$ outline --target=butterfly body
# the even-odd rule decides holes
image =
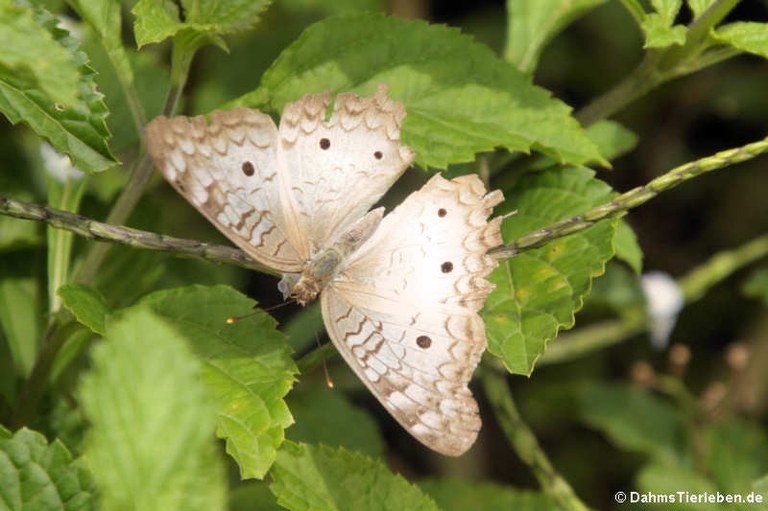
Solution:
[[[283,273],[278,289],[302,305],[319,298],[326,330],[344,359],[395,419],[418,440],[440,453],[459,456],[473,444],[481,425],[477,405],[467,385],[486,345],[484,323],[478,314],[493,286],[484,279],[497,265],[486,251],[501,244],[500,218],[487,221],[493,207],[504,199],[499,191],[488,193],[478,176],[469,175],[448,180],[437,174],[385,217],[383,207],[368,211],[413,161],[413,151],[400,142],[400,127],[405,116],[403,105],[389,98],[382,86],[373,97],[338,94],[330,117],[326,118],[330,94],[309,95],[286,106],[278,129],[269,116],[255,110],[239,109],[193,118],[155,119],[144,133],[151,157],[168,181],[220,230],[257,261]]]

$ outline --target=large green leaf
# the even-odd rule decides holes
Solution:
[[[263,10],[270,4],[272,0],[182,0],[181,5],[184,11],[184,18],[182,22],[176,4],[165,0],[139,0],[132,11],[137,19],[135,28],[138,47],[151,43],[156,43],[185,31],[212,38],[217,41],[219,36],[242,30],[255,24]]]
[[[487,327],[489,351],[500,358],[511,372],[519,374],[530,374],[538,357],[545,351],[546,344],[556,336],[559,330],[573,327],[575,312],[579,310],[590,289],[593,278],[603,273],[606,262],[612,257],[615,220],[605,220],[588,229],[556,240],[538,249],[526,251],[500,264],[489,279],[497,286],[487,300],[484,314]],[[583,168],[564,168],[550,170],[524,177],[510,190],[505,192],[508,204],[513,204],[517,213],[506,220],[502,227],[505,240],[510,241],[559,220],[564,219],[610,200],[612,191],[606,184],[594,178],[594,172]]]
[[[42,434],[24,428],[18,431],[11,437],[0,435],[0,509],[11,511],[33,510],[56,511],[84,511],[94,509],[93,487],[82,467],[72,460],[72,456],[65,446],[57,440],[49,444]]]
[[[415,149],[419,165],[443,168],[448,164],[472,161],[478,151],[488,151],[500,146],[513,151],[539,150],[559,161],[581,163],[587,160],[602,160],[594,145],[570,114],[570,108],[542,89],[531,84],[530,79],[510,64],[501,60],[487,47],[454,29],[421,21],[392,18],[371,14],[356,14],[328,18],[308,28],[296,42],[286,49],[265,74],[259,89],[241,98],[236,103],[279,111],[286,103],[297,99],[309,92],[354,90],[362,94],[371,94],[379,83],[388,83],[390,95],[404,103],[408,114],[403,127],[403,141]]]
[[[49,13],[41,9],[33,11],[24,7],[12,6],[5,0],[0,6],[0,39],[5,53],[9,44],[20,52],[18,59],[25,58],[37,69],[45,70],[51,67],[51,82],[38,80],[33,74],[22,69],[13,69],[6,64],[0,65],[0,111],[13,123],[24,122],[39,135],[47,139],[54,148],[69,155],[77,167],[86,172],[102,171],[116,165],[107,143],[109,135],[105,121],[108,113],[101,96],[96,89],[93,72],[87,64],[87,56],[77,49],[78,42],[57,26],[58,21]],[[22,45],[14,45],[15,38],[22,38],[27,42]],[[70,74],[75,76],[75,84],[71,84]],[[16,31],[15,35],[8,36],[8,30]],[[56,88],[57,92],[50,92],[49,88]]]
[[[748,492],[753,481],[768,471],[768,438],[764,430],[760,425],[745,420],[734,419],[715,424],[710,427],[707,436],[708,472],[716,482],[721,490],[733,493],[744,493]]]
[[[275,458],[277,449],[284,440],[284,430],[294,421],[283,399],[293,385],[297,369],[290,355],[291,351],[283,334],[276,330],[276,321],[259,310],[249,318],[229,325],[226,318],[247,314],[253,310],[254,302],[231,288],[224,286],[192,286],[153,293],[142,300],[170,323],[184,336],[203,361],[202,379],[214,401],[217,411],[217,434],[226,440],[227,450],[238,463],[243,477],[263,477]]]
[[[721,42],[728,44],[742,51],[754,54],[764,58],[768,58],[768,23],[748,22],[735,22],[717,29],[714,33],[715,38]]]
[[[635,495],[630,494],[630,498],[634,498],[634,501],[642,506],[637,509],[648,509],[661,511],[671,509],[687,511],[717,511],[734,508],[707,502],[699,502],[698,496],[705,493],[716,498],[717,490],[715,485],[690,467],[674,463],[668,463],[652,462],[645,466],[637,475]],[[668,502],[659,502],[654,505],[653,497],[666,499]]]
[[[540,55],[546,43],[550,40],[566,26],[591,9],[605,2],[607,0],[507,0],[507,44],[505,58],[523,72],[532,73],[538,61]]]
[[[553,501],[543,494],[527,490],[520,490],[507,486],[489,483],[476,483],[455,479],[434,479],[419,482],[419,486],[428,494],[435,499],[441,510],[446,511],[491,511],[504,510],[549,511],[556,507]]]
[[[270,472],[273,482],[270,488],[277,497],[279,504],[292,511],[309,510],[365,510],[370,511],[383,510],[437,510],[435,503],[426,495],[399,475],[393,474],[383,463],[346,449],[295,443],[286,441],[279,452],[275,464]]]
[[[685,447],[685,433],[681,415],[671,404],[663,401],[646,390],[627,386],[589,385],[579,390],[579,406],[582,419],[608,436],[612,442],[621,448],[641,452],[665,463],[674,464],[684,457]]]
[[[93,369],[82,381],[80,392],[83,409],[91,425],[86,438],[86,458],[99,488],[104,509],[180,510],[195,509],[205,510],[222,509],[226,503],[223,465],[214,445],[214,413],[205,389],[199,379],[200,365],[180,335],[165,321],[144,306],[127,310],[123,317],[108,326],[106,340],[93,351]]]

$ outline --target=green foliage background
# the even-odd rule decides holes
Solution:
[[[764,0],[519,0],[477,2],[346,0],[138,0],[0,0],[0,195],[26,203],[41,203],[109,223],[222,244],[226,241],[154,173],[141,145],[141,127],[158,114],[198,114],[239,104],[274,114],[304,94],[325,91],[371,94],[380,82],[408,109],[402,139],[417,152],[416,164],[383,200],[393,205],[439,170],[450,176],[474,172],[505,194],[503,234],[510,243],[542,228],[548,242],[501,261],[484,313],[490,345],[473,386],[485,424],[476,447],[459,459],[448,459],[427,450],[402,431],[333,352],[314,343],[323,326],[316,306],[263,310],[280,302],[274,277],[154,250],[98,244],[44,224],[0,217],[0,509],[447,509],[604,509],[616,506],[615,492],[758,494],[768,503],[768,440],[765,429],[768,353],[768,213],[764,156],[736,165],[710,157],[711,169],[725,169],[659,195],[642,208],[617,194],[646,183],[681,164],[763,138],[768,124],[768,3]],[[668,344],[651,347],[640,273],[663,269],[679,284],[684,306]],[[551,225],[605,204],[621,213],[556,239]],[[760,506],[684,503],[675,509],[754,509]],[[324,352],[336,389],[327,389],[320,362]],[[225,319],[249,314],[253,315],[230,326]]]

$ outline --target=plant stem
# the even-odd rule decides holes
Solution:
[[[73,321],[70,312],[62,312],[51,318],[43,339],[42,348],[36,360],[29,378],[25,383],[20,395],[16,408],[11,419],[11,429],[15,429],[28,424],[33,416],[39,401],[48,382],[48,376],[56,356],[62,347],[75,329],[79,328],[78,324]]]
[[[481,373],[481,379],[486,396],[491,404],[498,422],[506,436],[508,442],[518,455],[531,469],[546,495],[550,497],[560,509],[565,511],[588,510],[587,506],[580,500],[568,483],[553,467],[546,454],[541,448],[534,434],[522,419],[516,407],[504,375],[484,367]]]
[[[231,247],[207,244],[202,242],[171,237],[131,228],[111,225],[93,220],[83,216],[45,206],[30,204],[0,196],[0,214],[22,219],[44,221],[53,227],[70,231],[81,236],[99,241],[105,241],[127,245],[137,248],[157,250],[195,257],[218,263],[226,263],[275,275],[280,273],[254,261],[244,252]]]
[[[752,158],[768,150],[768,137],[763,140],[725,151],[677,167],[643,186],[637,187],[620,195],[610,202],[591,209],[577,216],[562,220],[526,235],[513,242],[493,250],[490,254],[499,260],[512,257],[524,250],[539,247],[553,240],[585,229],[604,219],[623,215],[629,210],[641,205],[665,191],[669,190],[690,179],[705,173],[724,168]]]

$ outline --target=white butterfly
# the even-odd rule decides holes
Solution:
[[[150,155],[167,180],[215,226],[255,260],[284,274],[278,288],[303,305],[320,295],[324,323],[332,341],[352,369],[400,424],[424,445],[446,455],[461,455],[474,443],[481,425],[477,405],[467,385],[486,345],[485,326],[478,313],[493,286],[484,279],[497,265],[485,252],[501,244],[500,218],[486,221],[494,206],[504,200],[500,191],[488,193],[477,175],[469,175],[447,180],[437,174],[385,217],[381,207],[368,212],[413,161],[414,152],[400,142],[400,128],[406,113],[402,104],[387,97],[386,87],[381,85],[374,96],[362,98],[350,93],[337,95],[330,118],[325,121],[331,93],[307,96],[285,106],[279,129],[267,114],[244,108],[211,113],[209,122],[203,117],[157,118],[148,125],[145,136]]]

